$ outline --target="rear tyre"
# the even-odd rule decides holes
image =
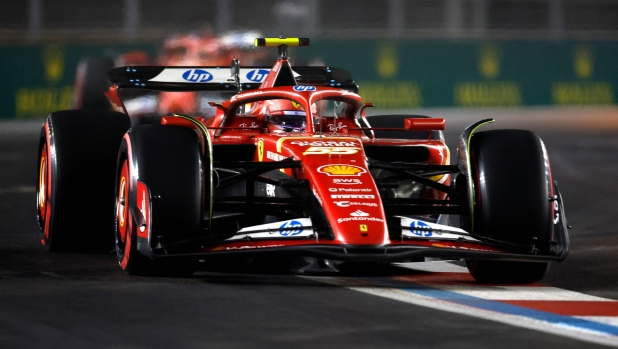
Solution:
[[[122,135],[130,128],[130,121],[127,115],[114,112],[69,110],[51,113],[43,126],[40,137],[37,190],[37,217],[42,236],[41,242],[51,251],[108,252],[113,248],[112,229],[112,215],[115,162]]]
[[[201,236],[203,182],[202,176],[203,172],[198,138],[193,130],[182,127],[154,125],[135,126],[122,141],[118,157],[116,188],[116,213],[115,236],[117,257],[121,268],[131,275],[170,276],[183,277],[192,275],[197,267],[197,262],[171,262],[150,259],[147,254],[178,252],[165,250],[165,246],[172,243]],[[139,197],[137,189],[138,182],[146,186],[148,191],[148,198]],[[137,210],[141,212],[146,224],[141,230],[136,215]],[[148,206],[149,210],[146,214],[142,208]],[[152,247],[149,243],[160,246]],[[160,251],[153,252],[154,248]]]
[[[108,90],[110,83],[108,76],[108,72],[116,66],[111,58],[105,57],[87,56],[80,60],[76,74],[73,98],[73,109],[100,110],[111,110],[111,106],[104,93]]]
[[[493,130],[474,134],[471,141],[471,161],[475,187],[474,234],[493,240],[516,245],[529,252],[533,250],[540,254],[549,252],[553,233],[552,205],[549,199],[553,194],[550,169],[543,143],[539,137],[530,131],[520,130]],[[474,278],[480,282],[513,283],[528,283],[540,280],[548,270],[549,263],[538,263],[484,260],[468,260],[468,268]]]

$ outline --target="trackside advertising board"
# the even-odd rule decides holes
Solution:
[[[475,41],[419,40],[380,41],[363,40],[312,40],[312,47],[295,50],[308,59],[319,58],[328,64],[344,67],[351,72],[359,86],[364,100],[373,102],[379,108],[446,107],[501,107],[543,105],[608,105],[617,103],[618,79],[618,42],[528,41],[483,42]]]
[[[110,45],[70,45],[59,43],[49,43],[51,44],[0,46],[0,76],[2,80],[0,84],[0,118],[44,118],[49,112],[57,110],[70,109],[76,69],[80,58],[90,55],[113,58],[124,52],[140,50],[145,51],[152,55],[156,52],[156,46],[152,44]]]
[[[513,41],[391,40],[340,40],[312,39],[310,47],[290,48],[290,54],[301,66],[313,63],[330,65],[343,68],[351,72],[360,87],[360,93],[365,101],[371,101],[379,108],[456,107],[509,107],[543,105],[569,106],[602,105],[616,104],[618,100],[618,42],[607,41],[589,42],[565,41]],[[54,44],[0,46],[0,75],[2,79],[0,86],[0,118],[42,118],[50,111],[70,108],[76,67],[80,58],[86,55],[113,56],[133,50],[144,50],[154,55],[157,49],[155,44],[91,45],[66,45]]]

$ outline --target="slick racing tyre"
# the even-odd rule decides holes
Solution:
[[[73,96],[73,109],[98,110],[111,110],[111,106],[104,93],[108,90],[110,83],[108,76],[108,71],[115,67],[113,59],[106,57],[87,56],[80,60],[76,74]]]
[[[471,142],[471,168],[475,186],[474,235],[520,248],[522,252],[543,254],[549,252],[553,231],[552,206],[553,185],[551,179],[551,171],[544,146],[540,138],[532,132],[523,130],[493,130],[473,134]],[[528,283],[540,280],[548,270],[549,263],[512,262],[484,260],[471,260],[466,262],[472,275],[478,282]]]
[[[172,253],[176,251],[165,249],[171,244],[201,236],[202,232],[202,212],[204,173],[208,171],[202,167],[200,144],[194,130],[182,127],[155,125],[143,125],[132,128],[122,140],[117,160],[116,181],[115,230],[116,252],[120,267],[131,275],[189,276],[195,271],[197,264],[192,262],[172,262],[151,259],[149,255]]]
[[[130,120],[126,114],[104,111],[89,111],[69,110],[51,113],[42,128],[40,138],[38,164],[37,199],[37,214],[39,226],[42,233],[42,243],[51,251],[108,252],[113,248],[112,221],[116,159],[122,136],[130,127]]]

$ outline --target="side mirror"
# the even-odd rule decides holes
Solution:
[[[422,131],[445,130],[445,119],[441,118],[405,118],[404,129],[411,131]]]

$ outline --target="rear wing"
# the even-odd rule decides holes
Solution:
[[[234,77],[231,73],[229,67],[215,67],[211,66],[201,67],[137,66],[132,67],[118,67],[109,71],[108,76],[111,82],[121,88],[127,88],[166,91],[225,91],[236,92]],[[292,68],[297,85],[304,85],[327,86],[346,89],[351,91],[358,92],[358,88],[349,72],[343,69],[332,67],[299,66]],[[252,67],[240,67],[239,72],[239,79],[243,90],[257,89],[270,71],[271,67],[250,66]]]

